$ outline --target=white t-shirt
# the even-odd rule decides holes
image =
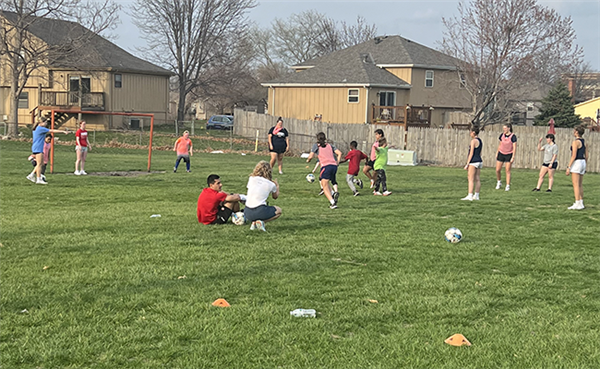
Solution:
[[[262,177],[256,177],[250,176],[247,186],[248,190],[246,202],[246,207],[255,208],[261,205],[265,205],[270,193],[274,193],[277,191],[277,187],[274,182]]]

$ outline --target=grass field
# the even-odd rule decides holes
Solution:
[[[344,181],[346,166],[340,167],[340,209],[329,210],[325,198],[317,196],[318,185],[305,182],[306,162],[286,157],[284,175],[278,175],[282,197],[270,203],[283,207],[283,217],[267,225],[267,232],[250,231],[248,226],[199,226],[195,216],[196,202],[208,174],[220,173],[226,192],[244,192],[248,174],[261,156],[199,153],[192,158],[192,173],[171,173],[175,155],[166,151],[154,152],[152,168],[166,173],[131,177],[73,176],[74,147],[56,146],[56,174],[48,175],[49,186],[34,185],[25,179],[30,170],[28,142],[0,142],[1,228],[1,312],[0,347],[2,368],[600,368],[600,175],[590,173],[584,180],[586,210],[567,211],[574,198],[569,178],[558,172],[553,194],[530,192],[537,180],[536,171],[514,170],[511,192],[496,191],[493,170],[483,169],[481,202],[459,201],[466,193],[466,173],[463,169],[428,167],[388,167],[390,197],[352,196]],[[98,148],[88,154],[87,172],[146,169],[146,150]],[[459,227],[466,238],[460,244],[448,244],[442,237],[448,227]],[[443,343],[453,333],[462,333],[472,342],[472,347],[453,347]],[[290,318],[289,312],[296,308],[315,308],[317,319]],[[211,307],[212,300],[226,298],[231,308]]]

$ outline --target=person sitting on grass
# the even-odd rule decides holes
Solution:
[[[247,186],[248,189],[246,205],[244,212],[246,220],[252,222],[250,229],[253,230],[258,229],[262,231],[266,231],[264,223],[274,220],[281,216],[282,212],[281,208],[277,206],[271,206],[267,205],[267,199],[271,193],[273,199],[277,199],[279,195],[279,185],[276,179],[272,179],[272,167],[267,161],[260,161],[255,167],[249,178]]]
[[[175,143],[173,150],[177,153],[177,157],[174,168],[174,174],[177,170],[180,162],[183,159],[186,164],[186,169],[189,174],[191,172],[190,165],[190,156],[193,156],[193,147],[191,139],[189,139],[189,131],[185,130],[183,133],[182,137],[178,138]]]
[[[197,208],[197,214],[198,222],[208,225],[211,224],[225,224],[233,212],[239,212],[240,208],[239,201],[245,201],[246,196],[241,194],[228,194],[222,191],[222,184],[219,176],[215,174],[210,174],[207,179],[207,183],[208,187],[203,189],[198,199]]]
[[[362,189],[363,184],[361,180],[354,177],[359,175],[360,163],[363,159],[368,159],[368,156],[361,151],[357,149],[357,142],[353,140],[350,144],[350,150],[343,160],[339,162],[342,163],[349,161],[349,165],[346,177],[347,184],[352,191],[355,197],[360,194],[357,190],[354,184],[355,183]]]

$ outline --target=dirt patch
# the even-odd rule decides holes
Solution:
[[[167,172],[163,171],[150,171],[152,172],[144,171],[113,171],[111,172],[91,172],[87,174],[90,176],[109,176],[130,177],[134,177],[146,175],[151,174],[163,174]],[[73,173],[69,173],[68,175],[74,175]]]

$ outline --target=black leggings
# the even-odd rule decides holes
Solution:
[[[386,174],[384,169],[378,169],[380,170],[376,170],[377,177],[374,185],[375,187],[375,191],[379,192],[380,186],[381,184],[381,188],[382,192],[386,192],[387,190],[387,181]]]
[[[186,167],[187,171],[190,171],[190,157],[187,155],[178,155],[175,165],[175,169],[176,171],[178,167],[181,160],[184,160],[185,164],[186,162]]]

